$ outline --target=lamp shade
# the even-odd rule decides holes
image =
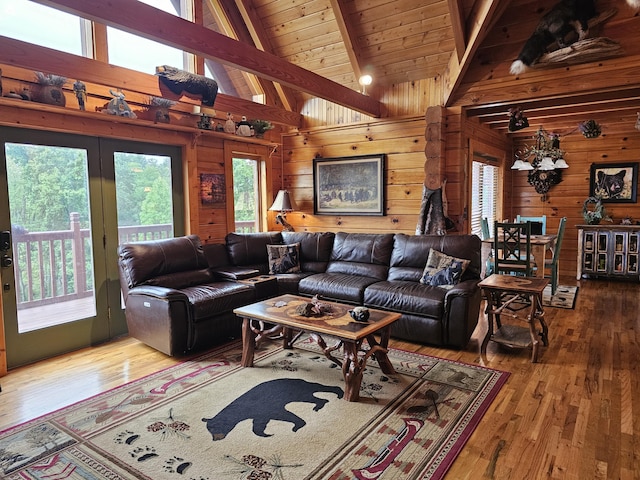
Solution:
[[[533,170],[534,168],[533,166],[530,162],[526,161],[522,161],[522,165],[520,166],[519,170],[524,171]]]
[[[522,160],[518,159],[516,159],[511,168],[511,169],[518,170],[522,169],[523,165],[524,162]]]
[[[539,167],[539,170],[543,170],[544,171],[549,170],[553,170],[555,167],[554,163],[551,157],[543,157]]]
[[[273,203],[269,210],[273,211],[288,212],[294,211],[298,209],[295,203],[288,190],[279,190]]]
[[[555,164],[555,168],[559,168],[563,169],[565,168],[569,168],[569,166],[563,158],[560,158],[556,160]]]

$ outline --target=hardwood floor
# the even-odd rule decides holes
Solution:
[[[479,347],[486,330],[483,318],[466,350],[461,351],[432,348],[405,342],[392,341],[394,347],[471,363],[483,363],[490,367],[511,372],[511,376],[447,474],[447,480],[470,479],[640,479],[640,341],[640,286],[636,283],[623,283],[600,280],[579,281],[580,289],[575,310],[547,308],[545,317],[549,327],[550,346],[540,348],[539,363],[530,364],[530,350],[507,351],[490,342],[485,363],[479,355]],[[14,370],[0,380],[0,430],[83,399],[178,362],[130,338],[123,338],[107,344]],[[575,280],[563,278],[562,285],[576,284]]]

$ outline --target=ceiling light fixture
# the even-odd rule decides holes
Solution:
[[[362,86],[362,90],[361,94],[366,95],[366,87],[372,84],[373,80],[372,76],[368,74],[363,74],[365,75],[360,76],[359,80],[358,80],[360,85]]]

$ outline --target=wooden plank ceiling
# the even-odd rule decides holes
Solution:
[[[591,35],[607,37],[620,44],[623,53],[611,58],[597,59],[575,65],[555,64],[532,69],[516,77],[509,72],[510,65],[542,16],[552,7],[556,0],[203,0],[196,9],[208,34],[201,32],[200,28],[140,3],[127,0],[34,0],[92,19],[171,44],[201,55],[219,82],[224,93],[250,100],[262,95],[269,104],[297,113],[305,96],[317,96],[374,116],[380,116],[385,109],[374,99],[376,90],[423,79],[442,77],[444,81],[444,105],[465,107],[468,113],[494,128],[507,132],[509,106],[521,105],[531,120],[546,118],[545,125],[555,118],[565,121],[569,115],[584,121],[586,112],[620,111],[627,115],[635,114],[640,96],[640,43],[636,40],[640,25],[640,15],[622,0],[596,0],[597,12],[613,11],[612,18],[591,30]],[[372,75],[375,83],[367,89],[370,95],[361,95],[357,78],[366,73]],[[150,16],[153,20],[139,21]]]

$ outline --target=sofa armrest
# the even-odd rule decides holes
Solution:
[[[445,336],[444,340],[445,344],[459,348],[465,348],[478,323],[482,296],[481,290],[477,285],[480,279],[471,279],[459,283],[446,293],[445,297],[443,321],[443,332]]]
[[[125,312],[129,335],[168,355],[179,355],[189,351],[191,340],[189,336],[192,311],[189,300],[185,294],[177,290],[165,287],[145,285],[141,285],[130,290],[127,298]]]

